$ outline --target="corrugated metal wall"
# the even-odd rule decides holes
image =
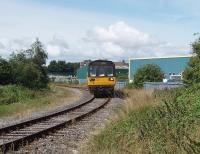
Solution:
[[[129,74],[129,80],[133,80],[133,77],[137,70],[142,66],[146,64],[155,64],[160,66],[162,70],[165,74],[167,79],[169,79],[170,74],[174,74],[177,75],[183,72],[186,67],[188,62],[189,62],[190,56],[186,57],[179,57],[163,58],[159,58],[141,59],[130,59],[129,63],[130,67]]]

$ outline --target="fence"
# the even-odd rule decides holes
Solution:
[[[87,83],[87,79],[78,79],[80,85],[81,84]]]
[[[68,83],[77,81],[76,77],[69,76],[55,75],[48,75],[48,76],[50,80],[50,81],[55,82],[64,83]]]
[[[181,82],[169,82],[165,83],[161,82],[145,82],[144,85],[144,89],[149,90],[160,90],[169,89],[176,88],[184,86],[185,85]]]
[[[116,89],[123,89],[127,84],[127,82],[125,81],[118,81],[115,86]]]

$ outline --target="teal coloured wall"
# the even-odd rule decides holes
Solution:
[[[169,80],[169,75],[175,73],[173,74],[177,75],[183,72],[187,65],[189,61],[190,57],[189,56],[187,57],[177,57],[165,58],[161,58],[143,59],[130,59],[129,63],[130,67],[129,74],[129,80],[133,80],[134,75],[138,69],[139,68],[144,65],[147,64],[154,64],[159,65],[164,73],[165,73],[167,79],[168,78]]]
[[[128,69],[123,69],[117,68],[116,71],[116,75],[118,79],[123,80],[127,80],[128,78]]]
[[[77,70],[77,79],[86,79],[87,78],[87,74],[88,66],[84,66],[78,69]]]

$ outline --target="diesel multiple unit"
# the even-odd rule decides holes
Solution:
[[[97,95],[100,93],[105,93],[113,94],[114,92],[114,87],[116,83],[115,66],[115,65],[112,61],[102,60],[97,60],[89,63],[88,68],[88,79],[87,77],[88,83],[88,87],[91,93],[95,94],[93,95]]]

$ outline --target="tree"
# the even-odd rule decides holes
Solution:
[[[37,37],[36,40],[31,46],[31,49],[27,50],[27,52],[29,52],[34,63],[38,65],[38,66],[42,66],[42,65],[46,64],[46,61],[48,57],[48,55],[44,48],[42,44]]]
[[[57,72],[57,63],[54,59],[53,62],[52,60],[48,66],[48,72],[54,74],[58,73]]]
[[[23,86],[33,89],[37,89],[46,88],[48,83],[47,68],[43,65],[46,64],[47,55],[46,52],[43,47],[41,41],[40,43],[39,39],[35,39],[37,40],[32,44],[30,49],[21,51],[16,54],[13,53],[10,59],[10,63],[12,70],[12,80],[14,84],[22,85]]]
[[[159,82],[163,80],[164,76],[164,74],[161,69],[158,65],[151,64],[148,64],[141,66],[137,71],[134,76],[134,85],[136,88],[140,88],[143,87],[144,82]]]
[[[183,73],[184,84],[185,82],[187,85],[191,85],[200,83],[200,38],[198,38],[192,45],[193,52],[194,56],[190,58],[190,60],[188,64],[188,66]]]
[[[46,76],[44,76],[44,72],[41,71],[36,64],[32,63],[29,63],[25,65],[21,71],[21,75],[20,76],[21,80],[20,82],[22,86],[25,86],[32,89],[37,89],[46,88],[47,84],[46,86]]]
[[[76,70],[79,68],[80,64],[78,63],[67,63],[64,61],[57,61],[53,60],[53,62],[52,60],[48,66],[48,73],[54,74],[67,75],[76,75]]]
[[[8,61],[0,57],[0,84],[5,85],[5,84],[9,84],[11,81],[11,67]]]

